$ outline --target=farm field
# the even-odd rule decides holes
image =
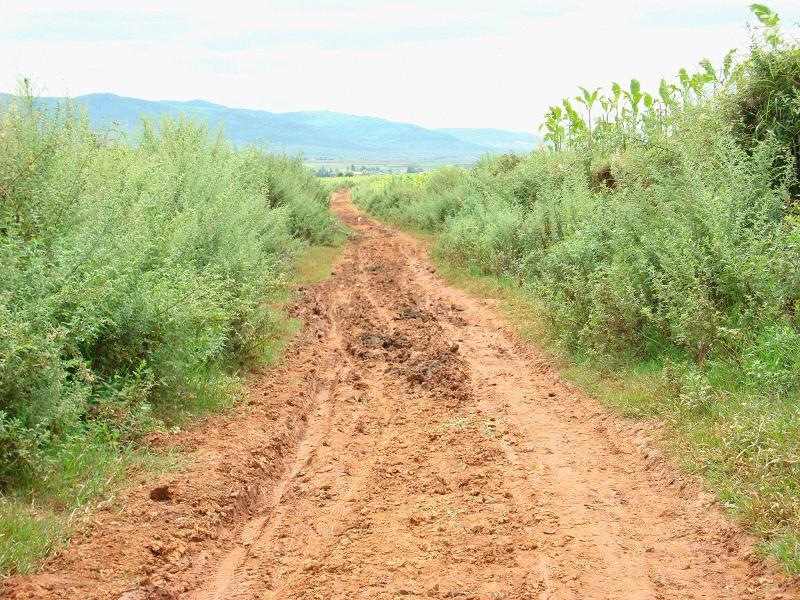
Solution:
[[[398,174],[407,173],[410,168],[416,171],[428,171],[444,166],[453,166],[470,167],[470,163],[454,164],[447,162],[415,161],[321,161],[308,160],[303,163],[316,172],[325,169],[333,173],[342,173],[353,172],[357,174]]]

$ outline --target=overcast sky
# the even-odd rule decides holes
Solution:
[[[93,92],[108,92],[150,99],[203,99],[228,105],[276,111],[327,110],[384,117],[432,127],[496,127],[525,131],[536,131],[547,105],[576,92],[578,84],[590,87],[638,77],[646,87],[653,87],[662,76],[673,76],[681,66],[691,67],[704,56],[718,62],[728,49],[748,47],[748,2],[713,0],[579,0],[541,3],[530,0],[415,0],[400,2],[373,0],[286,0],[264,1],[228,0],[204,6],[202,2],[78,0],[1,0],[0,5],[0,90],[11,91],[20,75],[32,77],[48,95],[78,95]],[[800,1],[767,2],[789,26],[800,21]]]

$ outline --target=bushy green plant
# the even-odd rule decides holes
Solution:
[[[752,149],[758,142],[771,137],[784,146],[787,152],[793,157],[795,174],[800,181],[800,48],[795,41],[784,39],[780,31],[778,15],[763,5],[753,5],[754,11],[765,28],[754,39],[747,62],[743,63],[742,76],[737,82],[736,90],[730,100],[739,138],[745,148]],[[800,185],[794,184],[791,189],[794,196],[800,196]]]
[[[80,110],[66,102],[50,110],[27,93],[0,107],[0,493],[15,495],[40,492],[53,473],[75,464],[75,482],[60,482],[68,495],[92,461],[74,461],[77,447],[120,448],[182,413],[196,411],[231,399],[232,372],[241,364],[257,360],[285,319],[264,301],[284,290],[299,252],[309,243],[331,243],[337,235],[326,192],[299,158],[269,155],[256,148],[237,152],[223,138],[186,119],[144,122],[138,139],[132,143],[116,132],[95,133]]]

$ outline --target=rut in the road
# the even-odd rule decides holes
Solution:
[[[498,438],[506,426],[478,409],[457,339],[445,331],[443,324],[454,322],[457,330],[465,325],[459,311],[451,306],[427,304],[422,291],[409,284],[402,254],[390,258],[373,255],[373,244],[386,238],[379,229],[375,234],[366,233],[339,266],[338,277],[342,282],[324,318],[330,321],[339,353],[340,382],[327,400],[327,411],[319,415],[300,454],[313,444],[314,459],[297,471],[278,508],[271,513],[269,526],[252,540],[246,557],[225,567],[235,575],[224,574],[197,598],[293,597],[299,595],[322,598],[409,594],[427,596],[462,594],[476,581],[486,592],[512,593],[541,588],[541,583],[512,572],[520,553],[536,549],[525,529],[536,524],[523,508],[533,497],[515,499],[507,485]]]
[[[672,470],[647,441],[652,427],[620,421],[561,381],[548,364],[507,330],[489,306],[443,284],[431,269],[420,244],[404,234],[358,215],[345,194],[338,194],[334,208],[357,235],[345,251],[332,280],[308,290],[299,310],[306,323],[301,343],[268,390],[286,389],[280,404],[266,404],[276,420],[285,419],[284,437],[266,446],[280,470],[248,471],[250,500],[237,517],[219,520],[220,534],[188,542],[182,553],[129,561],[128,577],[148,577],[123,594],[126,600],[153,598],[234,599],[467,598],[791,598],[797,592],[751,555],[751,540],[728,522],[711,497]],[[261,456],[268,441],[254,437],[260,423],[251,416],[216,440],[216,451],[229,458],[213,467],[217,480],[234,457]],[[65,558],[61,569],[72,569],[71,583],[85,595],[70,596],[68,586],[12,588],[34,590],[39,597],[116,597],[122,589],[119,570],[99,588],[75,582],[76,559]],[[139,523],[145,533],[159,524],[159,507]],[[186,490],[203,472],[187,472],[174,486]],[[180,540],[179,528],[167,520],[163,537]],[[300,410],[282,418],[279,408],[288,402]],[[80,556],[80,544],[66,556]],[[172,505],[180,511],[181,494]]]

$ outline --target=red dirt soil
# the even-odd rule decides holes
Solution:
[[[491,305],[447,286],[432,270],[421,242],[358,214],[345,191],[334,195],[334,210],[356,234],[337,265],[333,279],[305,288],[295,310],[305,323],[280,368],[253,376],[248,406],[234,419],[217,418],[163,443],[190,449],[192,461],[184,470],[129,490],[115,507],[97,513],[93,527],[35,576],[8,579],[2,588],[2,598],[159,599],[339,599],[362,598],[679,599],[683,598],[770,599],[798,597],[799,590],[753,553],[753,540],[727,519],[717,502],[695,481],[680,475],[655,449],[656,423],[635,423],[616,417],[563,381],[537,352],[510,332]]]

